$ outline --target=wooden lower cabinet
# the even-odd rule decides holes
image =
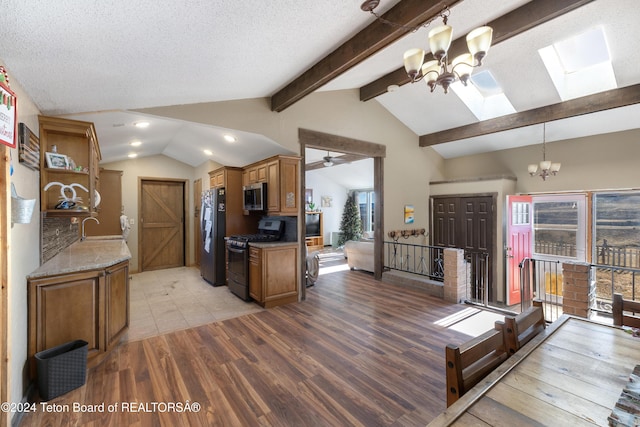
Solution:
[[[129,260],[104,269],[32,279],[28,281],[28,298],[29,302],[28,323],[28,353],[32,378],[36,378],[35,354],[42,351],[70,341],[83,340],[88,343],[88,355],[87,366],[91,367],[100,363],[129,327]]]
[[[297,301],[299,290],[299,250],[296,242],[295,244],[283,246],[279,245],[261,248],[250,246],[249,271],[249,286],[250,296],[263,307],[268,308]]]
[[[106,303],[105,317],[106,341],[107,349],[111,349],[119,340],[128,328],[130,315],[129,296],[129,262],[124,262],[106,269],[105,283]]]

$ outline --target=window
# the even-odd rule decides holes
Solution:
[[[530,205],[528,202],[512,202],[512,225],[526,225],[530,224],[530,211],[529,213]]]
[[[554,196],[534,197],[532,210],[533,216],[533,230],[534,254],[540,256],[565,257],[580,261],[585,261],[586,248],[585,195],[575,195],[563,196]]]
[[[616,193],[598,193],[593,196],[594,216],[593,263],[597,264],[612,265],[621,267],[640,268],[640,192],[618,192]]]
[[[356,190],[356,201],[359,208],[363,232],[369,232],[374,230],[374,217],[375,195],[374,191],[368,190]]]

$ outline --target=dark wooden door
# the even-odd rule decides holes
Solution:
[[[141,180],[140,237],[141,271],[179,267],[185,265],[184,217],[185,213],[185,202],[184,193],[186,184],[182,181],[148,180]]]
[[[495,202],[493,196],[444,196],[432,198],[432,245],[439,246],[464,249],[471,267],[470,277],[472,284],[470,297],[492,300],[494,294],[493,285],[493,259],[495,240],[494,220]],[[485,295],[483,286],[486,281],[489,285],[487,295]]]
[[[458,224],[458,208],[459,202],[458,198],[433,198],[432,218],[433,218],[432,244],[436,246],[451,247],[455,248],[459,247]]]

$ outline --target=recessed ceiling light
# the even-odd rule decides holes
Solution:
[[[140,146],[143,143],[140,141],[134,141],[130,143],[131,146],[136,147]]]
[[[138,122],[134,123],[134,126],[141,128],[145,128],[149,126],[151,124],[147,121],[140,121],[142,122]]]
[[[387,91],[391,93],[394,92],[395,92],[399,89],[399,85],[395,84],[394,84],[387,86]]]
[[[128,156],[130,158],[136,158],[137,156],[137,154],[135,153],[129,153]]]
[[[204,151],[204,153],[208,156],[210,156],[214,153],[210,150],[206,149],[202,151]]]
[[[231,135],[227,134],[225,136],[224,134],[224,139],[228,142],[236,142],[237,140],[237,138]]]

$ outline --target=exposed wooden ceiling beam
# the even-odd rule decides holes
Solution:
[[[418,144],[422,147],[431,146],[439,144],[513,129],[581,115],[640,103],[640,83],[625,88],[615,89],[563,102],[488,120],[435,133],[420,136]]]
[[[493,38],[492,47],[500,43],[539,25],[578,8],[594,0],[534,0],[487,24],[493,28]],[[367,101],[386,92],[389,85],[396,85],[400,86],[410,82],[405,71],[402,67],[360,88],[360,101]],[[454,58],[459,55],[467,52],[466,35],[453,41],[448,53],[448,58]],[[426,54],[430,57],[430,53]]]
[[[315,148],[321,150],[333,151],[351,154],[359,155],[363,157],[386,157],[386,146],[384,145],[325,133],[307,129],[299,128],[298,133],[300,141],[304,141],[306,147],[311,148]]]
[[[339,47],[271,97],[271,110],[280,112],[299,100],[322,86],[406,34],[406,30],[382,23],[378,19]],[[443,1],[439,0],[403,0],[388,11],[382,16],[387,20],[405,26],[418,26],[439,14],[445,6],[452,6],[462,0]]]

